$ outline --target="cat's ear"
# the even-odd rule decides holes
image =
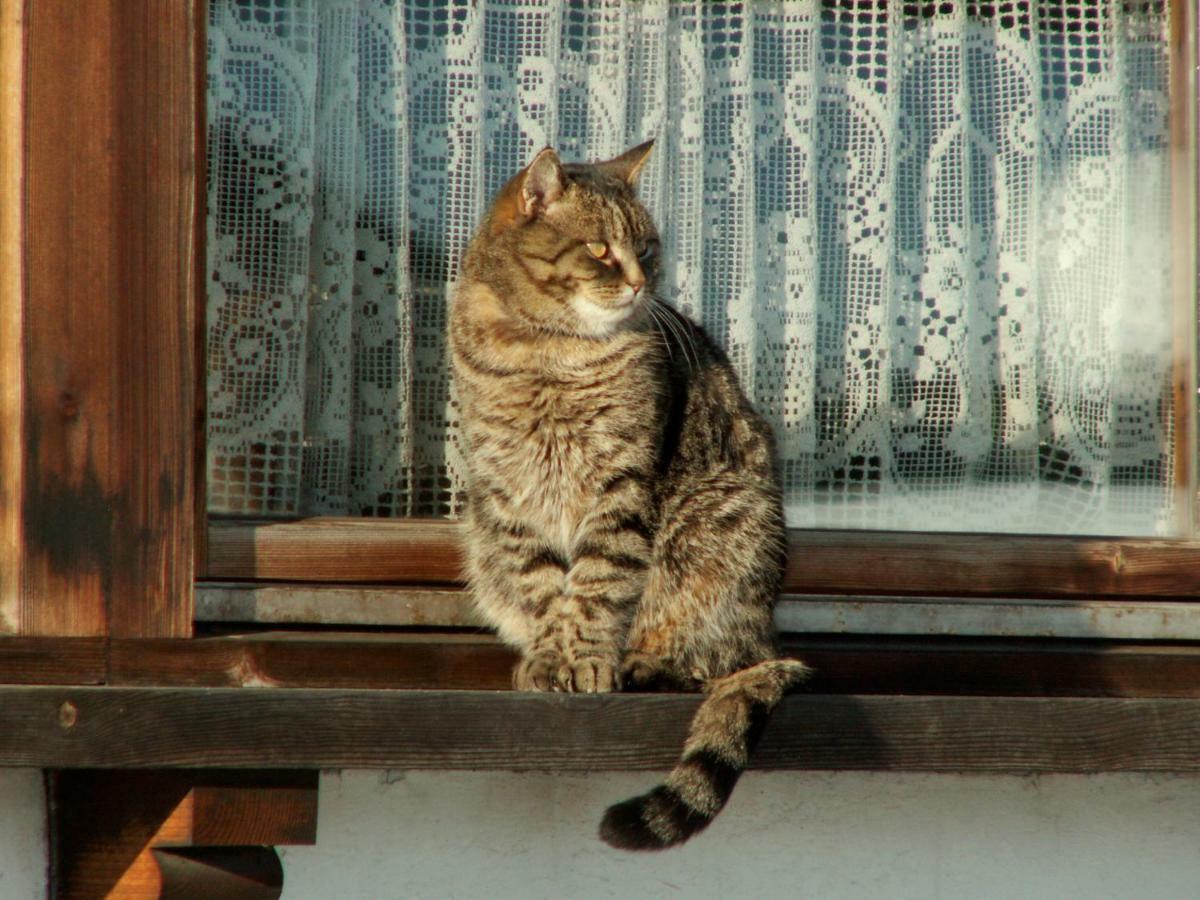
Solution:
[[[519,210],[523,216],[532,217],[539,211],[543,211],[562,196],[565,189],[565,177],[560,160],[553,148],[545,147],[525,169],[517,199]]]
[[[640,172],[649,156],[654,144],[654,138],[636,146],[611,160],[597,164],[598,168],[624,181],[630,186],[634,185]]]

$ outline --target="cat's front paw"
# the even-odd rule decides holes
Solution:
[[[700,684],[693,679],[681,677],[673,661],[653,654],[635,650],[627,652],[622,662],[620,677],[624,689],[630,691],[667,691],[696,690]]]
[[[619,690],[620,684],[618,665],[615,657],[603,656],[589,656],[562,663],[556,674],[556,689],[568,692],[591,693],[603,693]]]
[[[625,655],[621,669],[621,677],[626,689],[639,690],[652,690],[658,687],[665,675],[665,666],[663,660],[655,655],[634,651],[630,651]]]
[[[560,689],[556,681],[558,672],[565,662],[559,654],[551,652],[539,652],[523,658],[516,666],[513,673],[513,683],[516,690],[545,692]]]

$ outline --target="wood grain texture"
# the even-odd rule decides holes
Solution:
[[[22,298],[21,545],[19,629],[26,634],[185,636],[191,628],[193,503],[194,353],[195,110],[199,87],[195,82],[193,3],[174,0],[41,0],[26,7],[24,292]]]
[[[956,596],[1090,596],[1094,597],[1193,596],[1200,594],[1200,543],[1189,541],[966,534],[889,533],[790,530],[785,590],[798,593],[951,595]]]
[[[1061,597],[1040,599],[988,597],[783,594],[773,610],[777,630],[784,633],[936,636],[1010,638],[1030,637],[1127,641],[1200,641],[1200,603],[1192,599]],[[271,626],[468,629],[486,627],[466,591],[457,588],[371,585],[301,584],[278,582],[200,582],[195,591],[196,622],[210,625]]]
[[[351,585],[254,582],[199,582],[195,591],[196,622],[307,625],[334,625],[400,627],[481,628],[485,625],[476,613],[467,593],[459,589]]]
[[[95,638],[0,638],[0,684],[103,684],[148,687],[254,687],[364,689],[507,690],[516,656],[488,634],[355,634],[343,632],[285,632],[189,639],[132,639],[107,642]],[[1116,642],[910,638],[822,635],[786,635],[781,652],[806,660],[815,670],[810,689],[824,693],[1200,698],[1200,647],[1194,644],[1124,644]]]
[[[675,695],[536,695],[511,692],[0,687],[0,765],[65,767],[382,768],[611,771],[667,768],[675,761],[699,697]],[[1070,772],[1125,771],[1200,772],[1200,701],[1171,699],[1131,699],[795,695],[786,699],[771,721],[751,765],[757,768],[959,772]],[[60,710],[68,702],[78,711],[70,727],[63,725]]]
[[[0,637],[0,684],[101,684],[106,680],[107,650],[105,642],[99,638],[46,638]]]
[[[808,688],[817,693],[829,693],[1200,698],[1200,649],[1191,644],[1155,645],[1083,642],[1003,641],[786,636],[781,649],[785,655],[801,658],[816,670]],[[243,687],[458,690],[506,690],[517,656],[490,635],[366,635],[289,632],[182,640],[114,641],[111,646],[108,677],[112,685],[155,687]]]
[[[427,519],[393,520],[342,518],[313,518],[285,522],[213,518],[208,528],[208,556],[205,577],[212,579],[240,580],[247,579],[371,584],[388,583],[411,584],[462,584],[463,560],[460,544],[460,526],[452,521]]]
[[[789,553],[783,590],[792,593],[1081,597],[1200,596],[1200,542],[1139,539],[1073,538],[1037,536],[793,530],[789,530]],[[459,524],[445,520],[398,520],[319,518],[282,522],[229,519],[210,522],[207,578],[221,580],[261,580],[329,583],[454,585],[463,582]]]
[[[110,651],[108,682],[114,685],[236,687],[245,686],[306,687],[318,688],[505,689],[511,687],[511,671],[517,659],[514,653],[488,636],[383,636],[335,634],[284,634],[237,638],[197,638],[189,641],[171,640],[113,641]]]
[[[54,896],[69,898],[144,898],[166,896],[226,897],[257,896],[236,891],[281,883],[281,878],[262,877],[282,874],[273,851],[265,858],[263,845],[316,843],[318,772],[305,770],[226,772],[202,771],[101,772],[76,770],[51,773],[50,799]],[[201,893],[183,893],[186,887],[203,888]]]
[[[207,301],[208,279],[207,240],[208,134],[207,89],[200,90],[207,82],[207,29],[209,0],[195,0],[192,4],[193,22],[193,77],[197,92],[193,118],[193,172],[193,207],[197,212],[192,218],[191,262],[192,284],[191,330],[193,341],[194,376],[192,382],[194,420],[191,435],[193,455],[192,526],[192,565],[194,574],[205,572],[207,556],[208,512],[206,479],[207,467]]]
[[[316,843],[318,802],[318,771],[302,771],[264,774],[252,780],[223,775],[215,776],[207,783],[198,783],[192,789],[192,827],[190,843],[196,846],[286,845],[312,845]]]
[[[0,634],[17,632],[20,620],[21,522],[19,499],[22,493],[21,396],[23,358],[21,341],[23,280],[22,240],[23,236],[23,96],[24,0],[0,0]]]

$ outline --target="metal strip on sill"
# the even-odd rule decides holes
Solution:
[[[1081,639],[1180,641],[1200,640],[1200,603],[1158,601],[901,597],[889,596],[787,596],[777,605],[775,617],[779,631],[792,633],[915,636],[1042,637]],[[196,589],[196,621],[207,623],[244,623],[260,625],[312,625],[414,627],[483,627],[463,592],[434,589],[307,585],[266,585],[202,582]]]

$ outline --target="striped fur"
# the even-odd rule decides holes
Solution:
[[[709,694],[693,719],[681,760],[663,783],[649,792],[609,808],[602,821],[599,834],[609,845],[626,850],[661,850],[683,842],[707,826],[726,804],[770,715],[786,691],[802,681],[809,674],[806,666],[795,660],[769,660],[709,682]]]
[[[598,692],[655,685],[707,690],[679,767],[657,791],[608,811],[604,839],[620,847],[668,847],[705,826],[723,805],[753,745],[753,726],[804,673],[799,662],[776,659],[771,613],[782,575],[785,533],[770,430],[749,404],[727,359],[698,326],[656,299],[658,234],[632,188],[650,147],[645,144],[603,164],[566,166],[547,148],[502,189],[468,249],[450,317],[450,345],[469,476],[466,549],[472,596],[482,616],[522,655],[513,677],[517,689]]]

